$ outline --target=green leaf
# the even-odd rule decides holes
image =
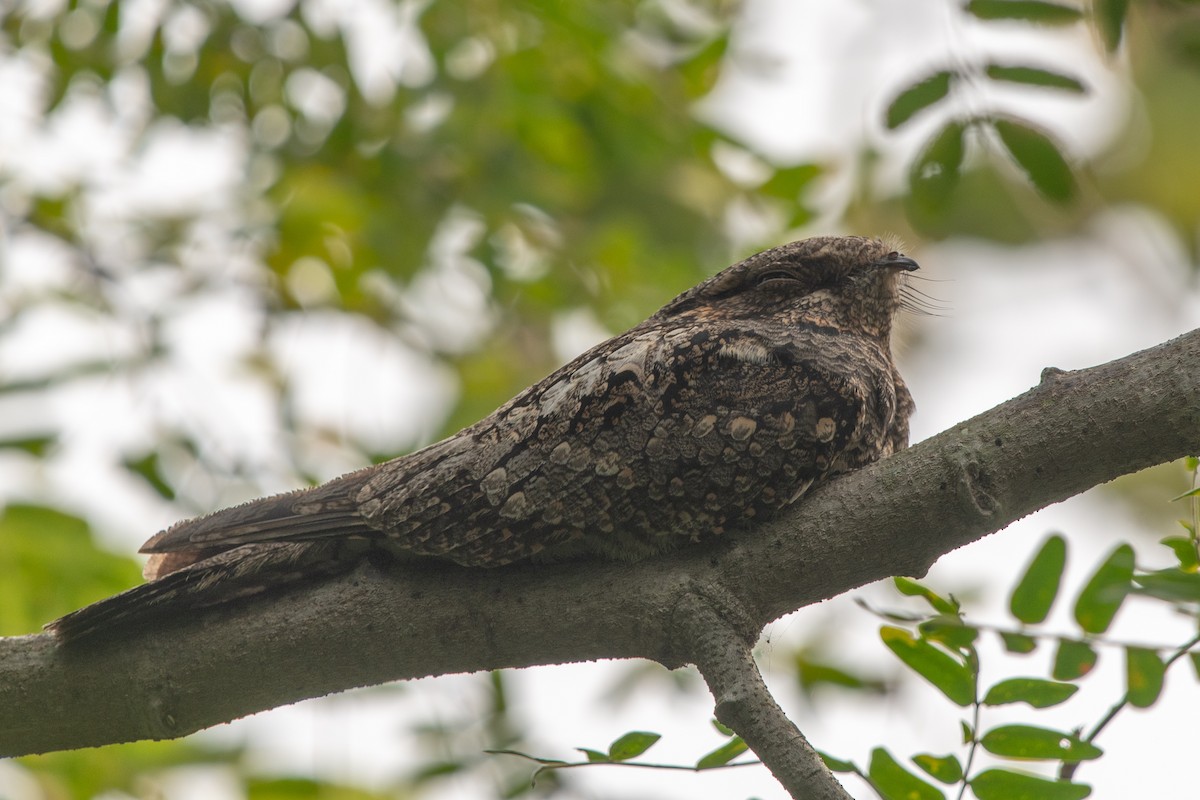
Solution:
[[[736,736],[699,759],[696,764],[697,769],[708,769],[725,765],[747,751],[748,747],[741,738]]]
[[[1115,549],[1097,569],[1080,594],[1075,604],[1074,617],[1085,632],[1096,634],[1106,631],[1131,588],[1134,566],[1134,551],[1130,545],[1122,544]]]
[[[1147,648],[1130,647],[1126,649],[1126,667],[1127,697],[1132,706],[1146,708],[1154,704],[1160,695],[1163,687],[1165,672],[1164,662],[1155,651]]]
[[[974,732],[971,726],[965,721],[960,721],[962,740],[961,740],[963,744],[968,744],[974,741]]]
[[[116,556],[95,546],[87,520],[47,507],[14,503],[0,511],[0,635],[32,633],[49,620],[102,598],[116,593],[140,582],[139,566],[134,559]]]
[[[1129,0],[1093,0],[1093,14],[1103,42],[1108,52],[1112,53],[1116,50],[1121,41],[1129,4]]]
[[[968,782],[978,800],[1081,800],[1091,795],[1091,788],[1087,785],[1051,780],[1037,776],[1000,769],[991,769],[981,772]]]
[[[585,755],[589,763],[610,763],[612,760],[607,753],[585,748],[574,748]]]
[[[1084,642],[1068,640],[1061,640],[1056,653],[1052,674],[1056,680],[1074,680],[1090,673],[1097,660],[1097,655],[1094,649]]]
[[[1071,168],[1061,153],[1057,144],[1049,135],[1025,122],[1007,118],[992,119],[992,125],[1015,162],[1023,169],[1036,189],[1050,201],[1064,205],[1076,195],[1075,181]]]
[[[901,767],[887,751],[882,748],[877,748],[872,751],[868,774],[872,783],[885,800],[944,800],[944,794],[938,789]]]
[[[608,755],[612,761],[624,761],[640,755],[649,749],[661,738],[660,734],[642,731],[632,731],[621,736],[610,745]]]
[[[1200,602],[1200,573],[1185,572],[1177,568],[1171,568],[1138,575],[1133,578],[1136,585],[1135,592],[1171,602]]]
[[[918,627],[919,631],[927,640],[936,641],[952,648],[967,648],[974,644],[979,634],[978,628],[967,625],[958,616],[940,615],[939,617],[920,623]]]
[[[946,206],[960,180],[964,149],[965,123],[953,120],[946,123],[940,131],[930,140],[912,163],[909,176],[910,191],[914,202],[930,210],[940,210]]]
[[[1189,537],[1173,536],[1161,539],[1160,543],[1171,549],[1179,563],[1180,568],[1189,572],[1194,572],[1200,566],[1195,545]],[[1140,583],[1140,577],[1135,577],[1135,581]]]
[[[967,12],[982,20],[1017,20],[1048,25],[1065,25],[1075,23],[1083,17],[1082,11],[1075,7],[1034,0],[970,0],[964,8]]]
[[[0,440],[0,449],[12,449],[21,450],[34,456],[41,457],[45,455],[52,445],[57,442],[57,434],[51,433],[47,434],[12,438]]]
[[[157,452],[152,451],[143,457],[136,459],[127,458],[122,462],[124,467],[146,481],[159,495],[168,500],[173,500],[176,496],[174,488],[167,482],[162,473]]]
[[[382,791],[374,791],[353,786],[300,777],[282,777],[268,778],[250,777],[245,780],[243,796],[251,800],[384,800],[392,795]],[[436,776],[426,774],[424,769],[412,779],[418,783]],[[441,775],[453,774],[448,770]],[[438,767],[447,766],[439,763]]]
[[[994,80],[1058,89],[1079,93],[1087,92],[1084,84],[1072,77],[1041,68],[1022,65],[1006,65],[991,63],[986,66],[986,74]]]
[[[792,167],[778,168],[771,177],[758,188],[759,192],[794,203],[809,187],[813,181],[821,176],[822,168],[815,164],[802,164]]]
[[[957,757],[952,754],[940,757],[929,754],[921,754],[913,757],[913,761],[927,773],[936,779],[947,784],[955,784],[963,779],[963,769]]]
[[[1045,620],[1058,592],[1065,564],[1067,548],[1066,541],[1062,536],[1056,534],[1047,538],[1029,564],[1010,597],[1010,611],[1015,618],[1026,624],[1036,624]]]
[[[899,628],[884,626],[881,630],[880,635],[886,646],[908,666],[940,690],[953,702],[961,706],[968,706],[975,700],[975,681],[972,672],[963,663],[926,641],[915,639],[909,632]]]
[[[1188,654],[1190,660],[1197,678],[1200,679],[1200,651],[1193,651]]]
[[[467,765],[462,761],[442,760],[436,760],[420,766],[408,779],[417,784],[425,783],[433,779],[459,773],[465,769]],[[312,795],[316,798],[321,795]]]
[[[914,596],[923,598],[938,613],[946,615],[957,615],[960,609],[959,603],[950,599],[943,598],[931,589],[916,581],[905,577],[897,576],[892,579],[896,587],[901,593],[907,596]]]
[[[1034,678],[1012,678],[1000,681],[989,689],[983,701],[984,705],[994,706],[1022,702],[1036,708],[1046,708],[1062,703],[1071,697],[1078,689],[1076,685]]]
[[[1077,735],[1033,726],[1016,724],[999,726],[985,733],[980,740],[981,745],[992,754],[1011,758],[1034,759],[1045,759],[1070,762],[1096,759],[1104,752],[1094,745],[1080,740]]]
[[[796,676],[803,692],[810,693],[817,687],[823,685],[839,686],[850,689],[881,693],[886,691],[886,683],[881,680],[852,673],[839,667],[810,660],[807,653],[799,652],[795,660]]]
[[[1001,632],[1000,635],[1004,645],[1005,649],[1009,652],[1020,654],[1026,654],[1032,652],[1036,649],[1037,645],[1036,639],[1030,636],[1023,634],[1011,632]]]
[[[857,772],[857,768],[853,762],[836,758],[818,750],[817,753],[825,764],[832,772],[839,773],[853,773]]]
[[[1195,496],[1200,496],[1200,487],[1197,487],[1180,494],[1172,498],[1170,502],[1175,502],[1182,499]]]
[[[723,736],[727,737],[731,737],[735,735],[735,731],[722,723],[713,717],[710,721],[715,730]]]
[[[932,74],[911,85],[893,99],[886,110],[886,125],[888,129],[894,130],[906,122],[919,112],[929,107],[947,96],[953,79],[957,77],[956,73],[944,70]]]

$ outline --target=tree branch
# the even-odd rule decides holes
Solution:
[[[679,623],[674,635],[703,676],[715,700],[715,716],[720,722],[737,732],[795,800],[852,800],[797,727],[788,719],[767,688],[751,652],[751,643],[729,621],[729,615],[720,611],[704,598],[691,594],[681,601],[677,615]]]
[[[342,578],[139,630],[91,647],[63,650],[47,634],[0,639],[0,755],[15,755],[141,739],[175,737],[282,704],[360,686],[428,675],[608,658],[647,657],[673,667],[698,656],[672,635],[680,602],[689,595],[736,598],[730,623],[745,640],[781,614],[893,574],[921,575],[938,556],[1002,528],[1015,519],[1117,476],[1200,451],[1200,331],[1100,367],[1069,373],[1047,370],[1039,387],[897,455],[821,487],[784,518],[726,541],[635,564],[593,563],[530,566],[484,571],[437,565],[377,566],[367,563]]]

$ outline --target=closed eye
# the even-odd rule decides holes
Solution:
[[[756,285],[763,286],[763,285],[782,286],[787,283],[795,284],[799,283],[799,279],[794,273],[784,270],[773,270],[759,275],[756,281]]]

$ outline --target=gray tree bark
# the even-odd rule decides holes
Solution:
[[[890,575],[921,576],[940,555],[996,531],[1022,516],[1124,474],[1200,451],[1200,330],[1096,368],[1067,373],[1048,368],[1034,389],[884,461],[819,487],[785,517],[717,544],[635,564],[595,563],[526,566],[486,571],[444,566],[361,566],[351,574],[310,587],[170,621],[90,646],[64,650],[47,634],[0,639],[0,757],[144,739],[173,738],[276,706],[361,686],[422,676],[609,658],[647,657],[670,667],[698,663],[725,713],[748,743],[803,738],[772,702],[761,714],[747,713],[744,697],[758,691],[737,641],[751,643],[767,623],[796,609]],[[842,797],[835,780],[803,756],[776,774],[794,795]],[[695,634],[714,629],[715,640]]]

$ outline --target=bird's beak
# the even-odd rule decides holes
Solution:
[[[894,252],[877,262],[875,266],[905,271],[914,271],[919,269],[919,264],[911,258],[897,252]]]

